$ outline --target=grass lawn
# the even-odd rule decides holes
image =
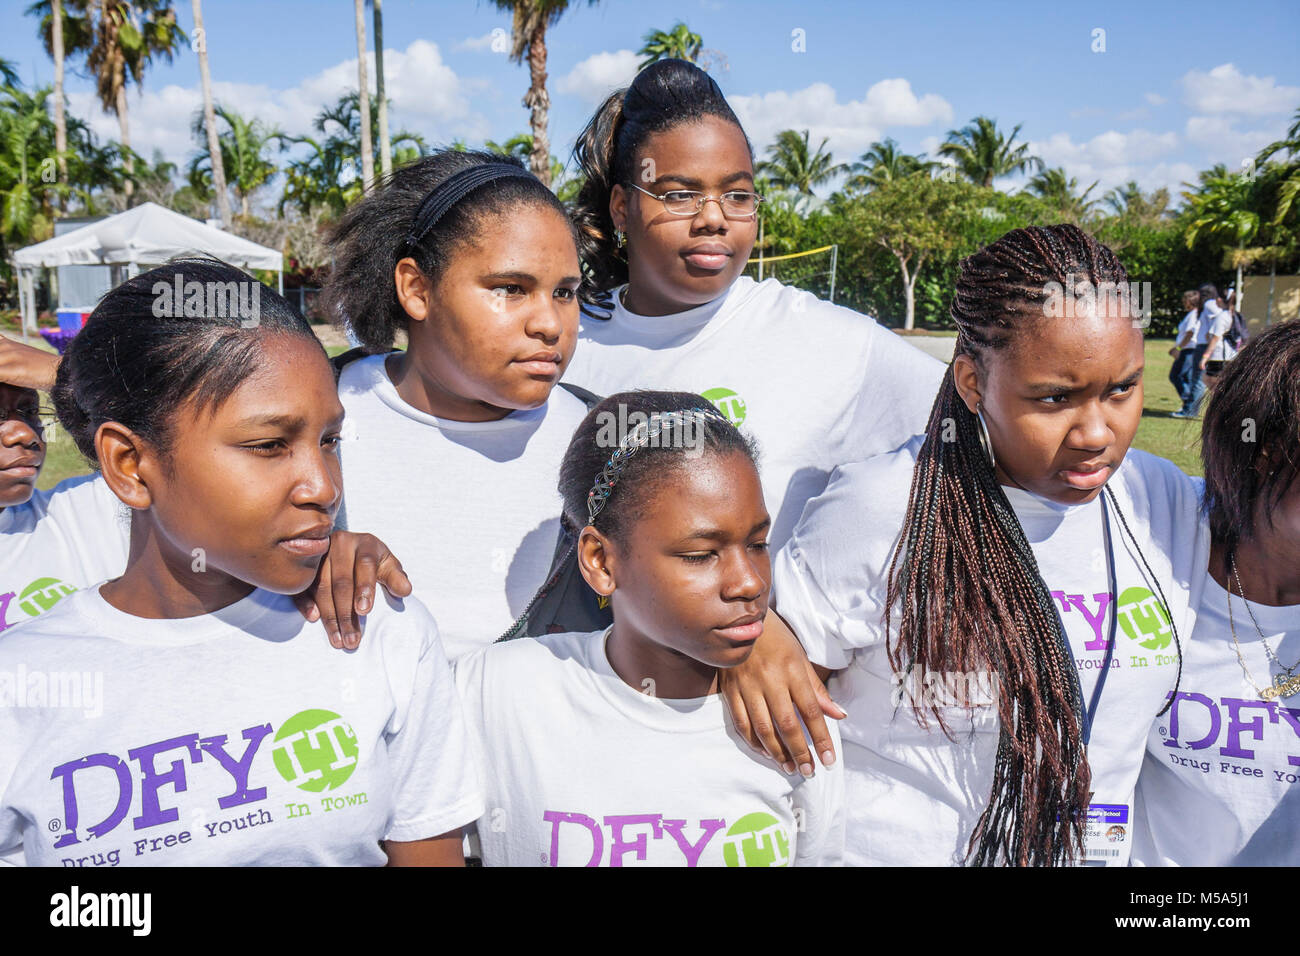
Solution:
[[[1145,401],[1143,415],[1134,446],[1173,461],[1188,474],[1201,475],[1199,452],[1200,420],[1180,420],[1167,417],[1181,405],[1167,379],[1172,360],[1167,351],[1173,342],[1167,339],[1151,339],[1146,342]],[[50,488],[66,477],[90,472],[89,468],[77,451],[75,445],[56,427],[48,447],[46,463],[39,480],[39,488]],[[326,348],[331,355],[339,354],[346,348],[336,346]]]

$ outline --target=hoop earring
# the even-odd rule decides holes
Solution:
[[[982,415],[982,404],[977,404],[976,415],[979,427],[980,444],[991,468],[996,472],[996,462],[991,441],[985,421]]]

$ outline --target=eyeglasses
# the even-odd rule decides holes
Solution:
[[[46,420],[53,419],[55,413],[53,409],[27,406],[18,408],[0,408],[0,424],[12,419],[23,422],[39,435],[44,433]]]
[[[735,190],[726,192],[717,197],[711,196],[699,191],[685,190],[671,190],[661,195],[654,194],[634,183],[629,183],[633,188],[663,203],[666,212],[672,215],[683,216],[696,216],[708,201],[717,201],[723,214],[728,219],[741,220],[753,218],[757,213],[759,205],[765,198],[754,192]]]

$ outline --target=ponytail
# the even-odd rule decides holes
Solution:
[[[720,118],[744,130],[717,83],[704,70],[684,60],[665,58],[643,69],[628,88],[611,94],[592,117],[575,143],[574,156],[584,181],[570,212],[579,233],[579,250],[585,273],[584,300],[607,311],[610,291],[628,281],[627,259],[616,246],[609,208],[613,186],[634,182],[637,154],[650,135],[710,116]]]

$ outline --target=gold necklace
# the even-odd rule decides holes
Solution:
[[[1271,700],[1278,697],[1288,698],[1300,692],[1300,676],[1293,673],[1300,665],[1300,661],[1290,667],[1285,667],[1269,645],[1254,615],[1249,602],[1245,597],[1235,562],[1235,555],[1228,555],[1228,565],[1231,577],[1229,581],[1228,617],[1234,646],[1239,662],[1244,674],[1262,700]],[[1238,592],[1259,635],[1267,656],[1283,673],[1277,673],[1271,685],[1267,688],[1261,689],[1252,676],[1244,660],[1235,630],[1232,609],[1232,584],[1235,579]]]

